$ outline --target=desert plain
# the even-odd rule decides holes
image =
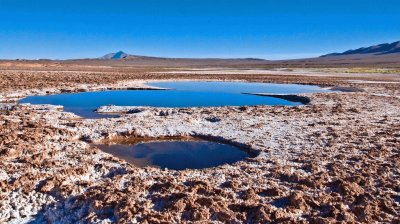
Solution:
[[[328,223],[335,222],[358,223],[398,223],[400,215],[400,71],[396,69],[377,69],[346,67],[283,67],[265,68],[258,65],[253,67],[227,66],[222,67],[208,66],[197,67],[176,65],[168,67],[143,65],[133,66],[94,63],[90,64],[47,62],[6,62],[0,64],[0,223],[179,223],[265,223],[276,222],[299,223]],[[121,117],[100,119],[83,119],[55,105],[41,105],[19,104],[18,100],[26,96],[71,92],[152,88],[147,82],[156,80],[193,80],[238,81],[307,84],[342,90],[337,92],[301,94],[311,100],[309,104],[295,107],[275,106],[214,107],[210,108],[164,108],[144,107],[134,113],[130,113],[132,108],[112,106],[101,108],[106,112],[117,112]],[[238,162],[206,169],[177,171],[152,167],[139,168],[96,148],[95,143],[135,137],[155,138],[195,136],[238,145],[256,156]]]

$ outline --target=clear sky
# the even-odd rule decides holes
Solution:
[[[375,44],[400,40],[400,0],[394,0],[183,0],[0,0],[0,59],[13,59],[17,58],[34,59],[42,58],[59,59],[98,57],[111,52],[122,50],[130,54],[173,57],[254,57],[270,59],[279,59],[309,57]]]

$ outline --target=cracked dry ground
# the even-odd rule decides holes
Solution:
[[[311,105],[292,108],[288,107],[243,107],[177,110],[160,117],[157,109],[151,109],[148,117],[159,120],[137,131],[145,132],[153,126],[169,124],[163,123],[183,117],[176,125],[190,125],[190,119],[203,122],[212,115],[221,118],[220,124],[229,123],[235,128],[250,136],[268,126],[289,127],[265,132],[265,145],[259,145],[261,138],[248,143],[261,152],[260,156],[233,164],[202,170],[171,171],[152,168],[137,168],[100,151],[79,140],[83,126],[96,128],[96,122],[61,119],[66,114],[56,111],[36,110],[32,107],[18,106],[8,111],[0,111],[0,202],[0,221],[5,222],[20,222],[31,218],[39,222],[69,223],[74,222],[110,222],[173,223],[194,221],[232,223],[299,222],[326,223],[339,221],[352,222],[400,222],[400,99],[395,97],[374,96],[368,93],[355,93],[313,94]],[[132,115],[125,115],[128,122],[139,121]],[[261,122],[255,122],[258,116]],[[118,124],[124,119],[117,119]],[[273,140],[272,136],[281,138]]]

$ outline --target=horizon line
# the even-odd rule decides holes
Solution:
[[[95,57],[85,57],[63,58],[8,58],[4,58],[0,57],[0,60],[17,61],[38,61],[42,60],[59,61],[82,60],[120,60],[118,59],[102,59],[100,58],[108,54],[114,54],[120,52],[126,53],[130,56],[144,57],[155,58],[180,59],[204,59],[202,60],[210,59],[231,60],[250,59],[259,60],[272,61],[291,60],[306,59],[313,58],[317,58],[322,56],[326,53],[309,53],[301,54],[297,53],[287,54],[269,54],[273,57],[253,56],[240,56],[236,57],[216,56],[209,56],[189,57],[185,57],[163,56],[158,56],[142,54],[131,54],[124,51],[117,51],[113,52],[107,53],[101,56]],[[275,57],[271,55],[277,55]]]

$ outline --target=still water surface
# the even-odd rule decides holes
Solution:
[[[30,96],[20,100],[20,103],[45,104],[61,105],[64,106],[64,111],[71,112],[82,117],[89,118],[96,118],[109,117],[110,115],[99,114],[95,112],[96,108],[106,105],[129,106],[177,107],[197,107],[226,106],[277,105],[294,106],[302,104],[300,103],[272,97],[241,94],[244,93],[260,93],[283,94],[292,94],[316,92],[324,92],[328,91],[316,86],[306,85],[281,84],[259,83],[234,82],[154,82],[149,84],[158,87],[172,89],[170,90],[122,90],[58,94],[42,96]]]
[[[236,147],[230,145],[202,140],[203,141],[164,141],[148,142],[133,144],[97,145],[97,147],[107,153],[111,154],[132,164],[139,167],[153,166],[162,168],[162,169],[166,168],[175,170],[192,169],[199,169],[213,167],[225,164],[230,164],[246,158],[248,154]]]

